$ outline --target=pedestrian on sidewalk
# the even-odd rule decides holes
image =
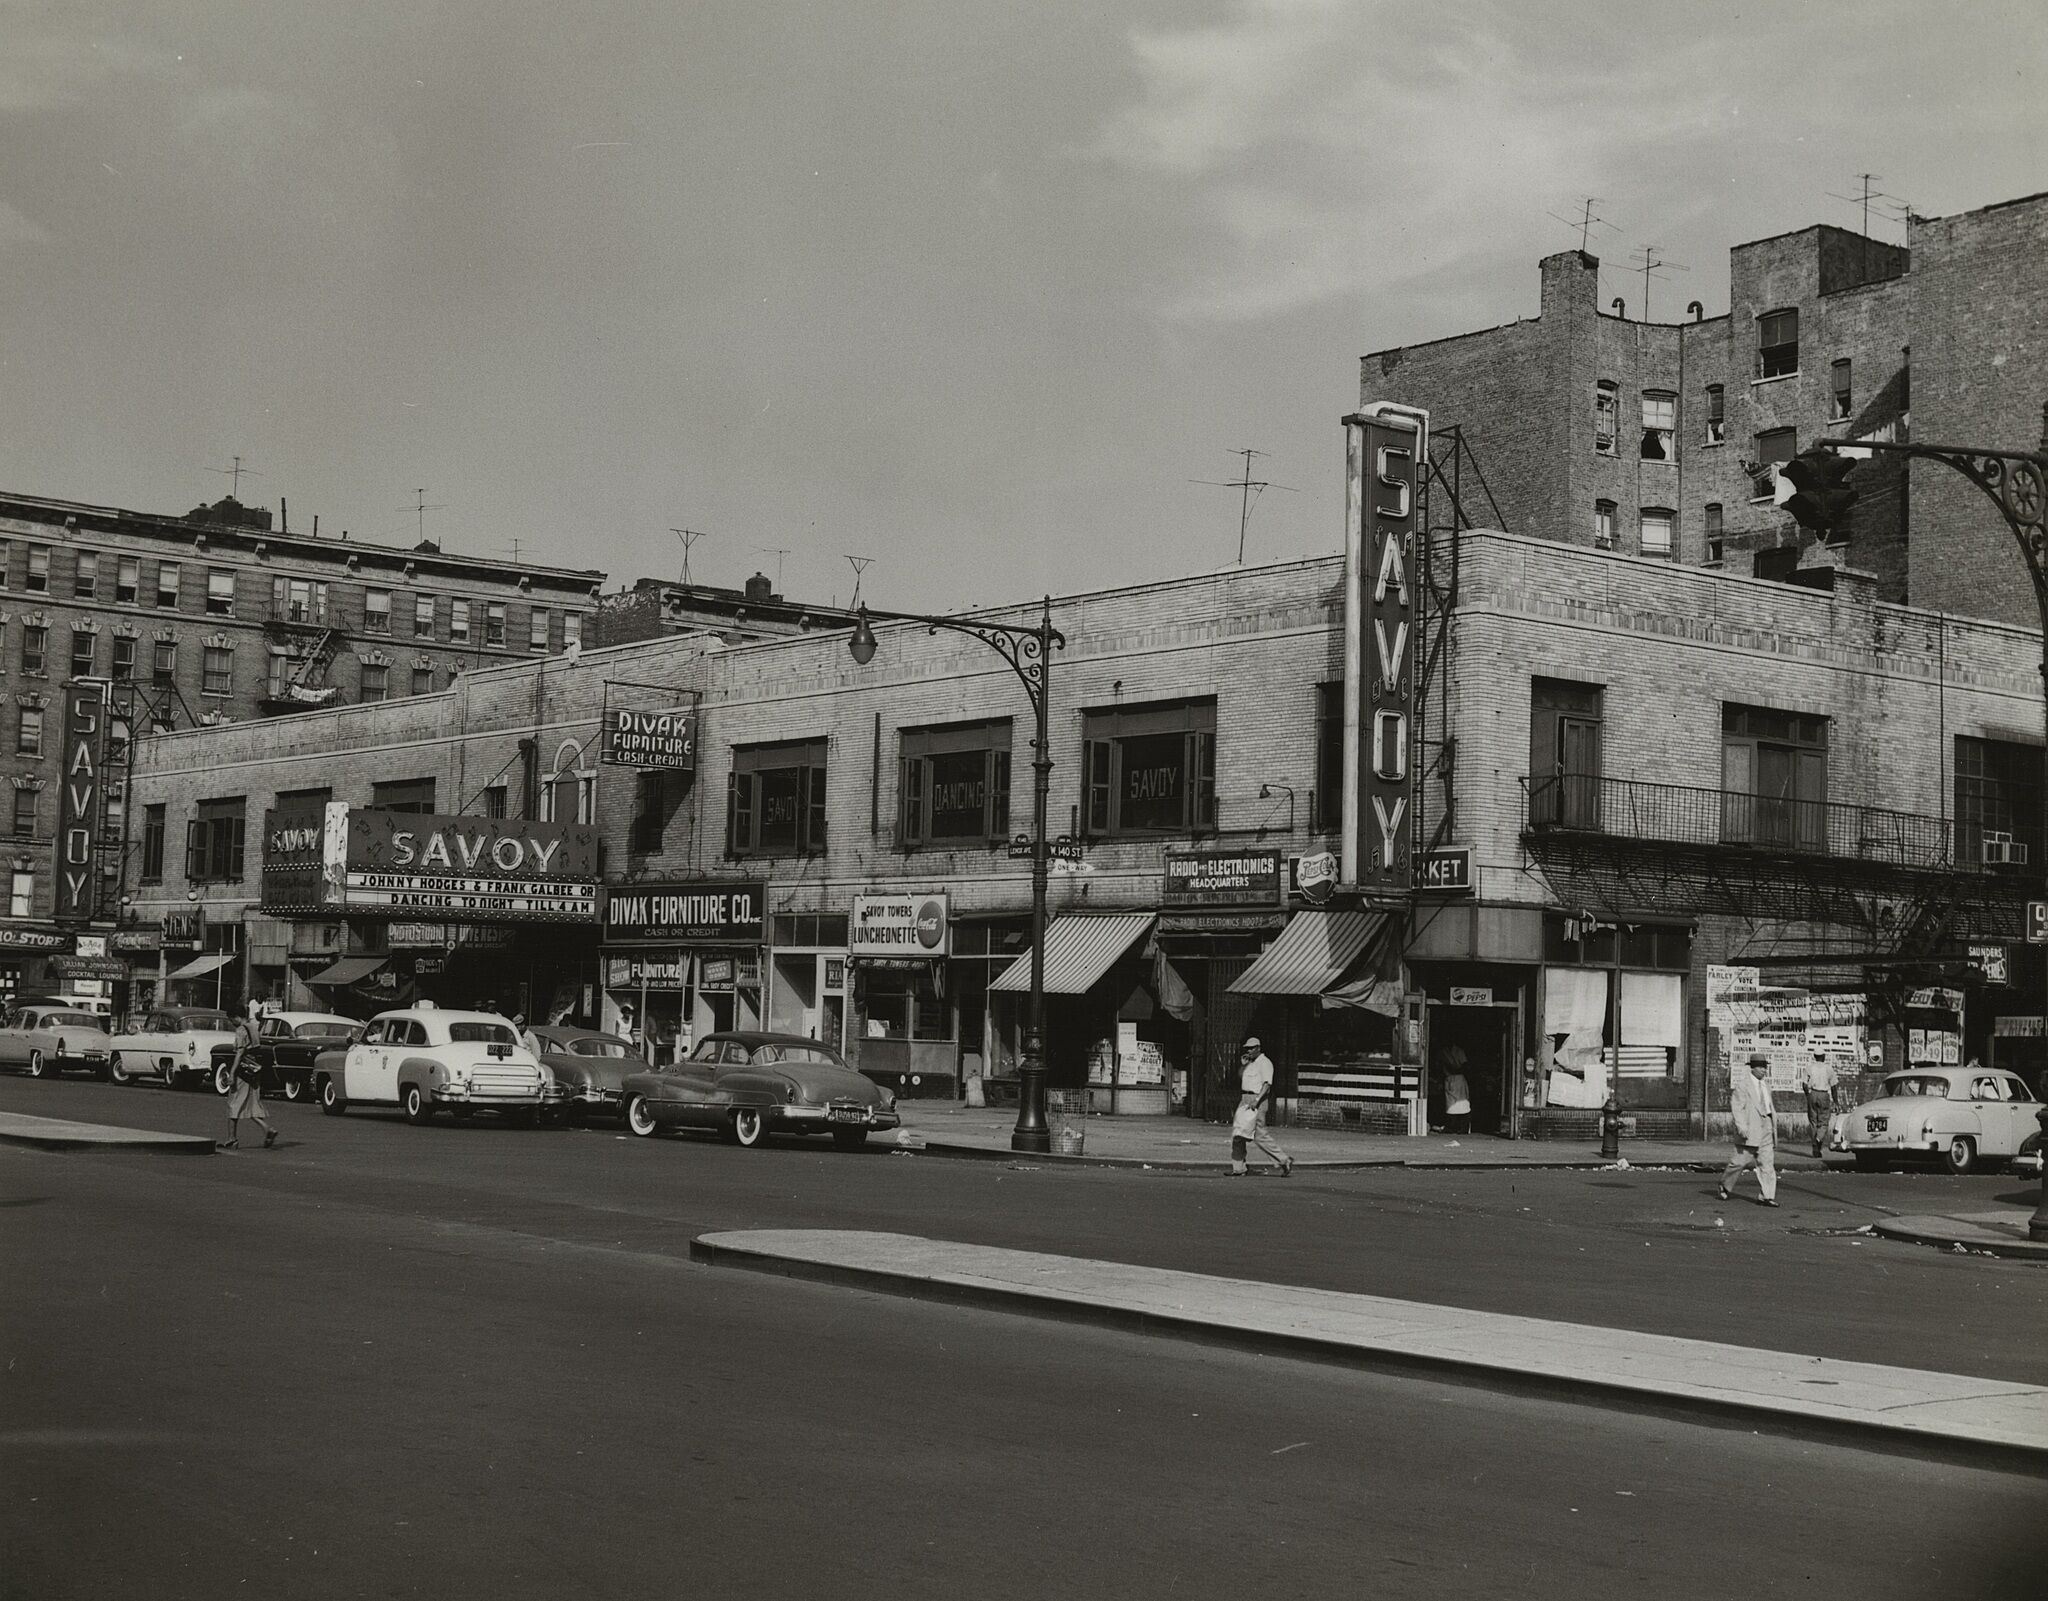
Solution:
[[[1464,1071],[1468,1059],[1460,1046],[1452,1045],[1446,1054],[1448,1068],[1443,1089],[1446,1126],[1449,1133],[1462,1135],[1469,1132],[1471,1112],[1469,1084]]]
[[[1824,1055],[1816,1052],[1802,1070],[1801,1077],[1809,1118],[1813,1156],[1820,1159],[1824,1154],[1834,1110],[1836,1074]]]
[[[228,1106],[230,1123],[229,1138],[220,1145],[221,1149],[238,1149],[239,1123],[244,1116],[251,1116],[264,1131],[264,1148],[275,1145],[277,1135],[267,1119],[262,1102],[262,1079],[266,1069],[254,1053],[259,1024],[255,1005],[252,1001],[249,1014],[237,1022],[232,1070],[233,1085]]]
[[[1264,1123],[1264,1110],[1271,1097],[1275,1075],[1273,1064],[1262,1052],[1260,1039],[1251,1035],[1241,1046],[1241,1098],[1232,1123],[1232,1175],[1241,1177],[1247,1173],[1248,1145],[1255,1144],[1274,1162],[1283,1178],[1291,1174],[1294,1161],[1271,1140]]]
[[[1764,1206],[1776,1207],[1777,1175],[1775,1165],[1776,1122],[1769,1075],[1769,1058],[1758,1053],[1749,1057],[1748,1072],[1735,1075],[1731,1082],[1731,1103],[1736,1151],[1721,1178],[1719,1193],[1723,1202],[1732,1198],[1732,1185],[1747,1168],[1755,1167]]]

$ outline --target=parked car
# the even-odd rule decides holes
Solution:
[[[260,1021],[257,1040],[250,1053],[253,1059],[270,1070],[265,1092],[273,1089],[287,1100],[297,1101],[311,1096],[313,1068],[320,1053],[347,1046],[361,1027],[357,1021],[337,1015],[308,1012],[275,1012]],[[231,1094],[233,1087],[232,1058],[216,1065],[215,1090],[222,1095]]]
[[[554,1079],[561,1105],[569,1115],[620,1114],[624,1100],[624,1082],[629,1076],[644,1071],[647,1064],[631,1042],[614,1035],[569,1026],[541,1026],[527,1030],[540,1048],[539,1057]]]
[[[110,1073],[115,1082],[126,1083],[140,1077],[161,1078],[170,1089],[203,1082],[214,1073],[216,1058],[224,1053],[231,1061],[234,1048],[234,1021],[222,1010],[206,1008],[165,1008],[145,1014],[137,1025],[114,1035],[109,1044]]]
[[[534,1121],[543,1103],[549,1074],[523,1045],[509,1020],[491,1013],[444,1010],[424,1005],[379,1014],[345,1046],[320,1053],[314,1068],[314,1088],[324,1111],[336,1116],[357,1105],[398,1105],[408,1122],[422,1125],[440,1108],[464,1119],[479,1109],[505,1113],[521,1121]]]
[[[1950,1173],[1963,1174],[1987,1162],[2014,1162],[2032,1136],[2038,1141],[2041,1104],[2018,1076],[2003,1071],[1968,1066],[1912,1068],[1886,1077],[1881,1096],[1833,1118],[1833,1148],[1851,1152],[1858,1168],[1883,1169],[1898,1159],[1940,1160]]]
[[[69,1068],[80,1068],[98,1073],[107,1070],[109,1043],[103,1020],[91,1012],[55,1003],[30,1002],[10,1012],[0,1024],[0,1066],[24,1068],[31,1077],[54,1077]]]
[[[899,1126],[894,1095],[850,1067],[836,1050],[803,1036],[737,1030],[709,1035],[681,1063],[634,1073],[624,1083],[626,1123],[632,1133],[646,1138],[675,1125],[715,1129],[742,1146],[755,1147],[771,1132],[830,1133],[837,1145],[857,1148],[870,1132]]]

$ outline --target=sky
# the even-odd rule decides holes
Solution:
[[[1859,177],[1931,217],[2048,189],[2048,5],[1887,0],[1760,5],[1472,3],[1434,9],[1364,0],[360,0],[338,5],[177,0],[114,4],[0,2],[0,489],[176,515],[223,494],[238,455],[243,499],[289,510],[292,529],[410,543],[421,531],[459,553],[675,578],[689,528],[695,580],[734,586],[759,569],[798,599],[845,602],[864,556],[863,598],[883,608],[946,610],[1212,570],[1237,558],[1244,448],[1260,481],[1245,558],[1270,561],[1340,548],[1343,413],[1355,406],[1361,353],[1535,315],[1540,257],[1574,245],[1591,195],[1603,291],[1641,314],[1640,248],[1674,263],[1650,289],[1653,319],[1726,309],[1728,247],[1819,222],[1857,226]]]

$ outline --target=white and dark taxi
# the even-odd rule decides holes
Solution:
[[[1880,1096],[1834,1118],[1831,1148],[1851,1153],[1857,1166],[1881,1170],[1895,1161],[1940,1161],[1950,1173],[1964,1174],[1986,1163],[2011,1163],[2026,1150],[2038,1149],[2042,1104],[2019,1077],[2006,1071],[1967,1065],[1963,1067],[1917,1067],[1887,1076]]]
[[[551,1083],[546,1069],[521,1043],[518,1031],[508,1019],[491,1013],[445,1010],[424,1003],[374,1016],[350,1044],[319,1056],[314,1069],[314,1090],[325,1112],[338,1116],[355,1106],[397,1106],[409,1123],[422,1124],[443,1108],[459,1119],[484,1109],[529,1122],[536,1118]]]

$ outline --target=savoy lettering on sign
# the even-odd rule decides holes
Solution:
[[[57,873],[56,917],[59,922],[90,920],[97,908],[96,846],[102,802],[100,765],[102,728],[106,711],[98,689],[73,685],[65,691],[65,723]]]
[[[593,825],[411,813],[374,808],[349,808],[340,865],[340,905],[440,921],[593,919],[596,915],[597,837]]]

